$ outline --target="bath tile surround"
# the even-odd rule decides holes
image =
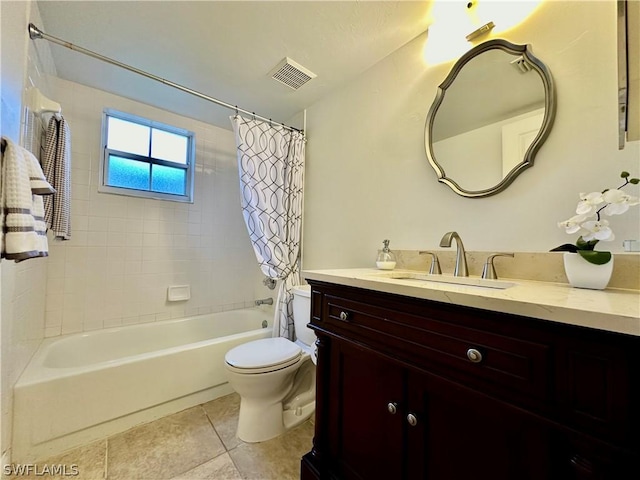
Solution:
[[[47,279],[45,337],[130,324],[150,322],[253,306],[254,298],[269,296],[270,292],[260,285],[261,276],[242,219],[234,137],[232,132],[62,79],[52,78],[54,97],[61,104],[72,131],[72,240],[63,242],[51,242]],[[97,192],[102,112],[108,107],[193,131],[196,135],[196,164],[194,204],[189,204],[101,193]],[[191,285],[191,300],[178,302],[167,302],[167,288],[171,285]]]
[[[80,480],[180,480],[211,479],[238,480],[242,479],[291,480],[299,478],[299,459],[312,447],[313,425],[309,421],[273,440],[257,444],[246,444],[235,437],[240,399],[238,395],[232,394],[135,428],[101,441],[92,443],[38,463],[40,470],[46,465],[77,465],[78,475],[74,477]],[[23,476],[19,478],[34,480],[39,476]]]
[[[0,264],[0,353],[1,378],[0,393],[0,452],[3,461],[9,458],[12,433],[13,386],[43,339],[45,327],[45,294],[47,270],[47,258],[39,258],[19,263],[3,260]],[[24,26],[29,22],[40,23],[42,20],[34,2],[0,2],[2,14],[2,44],[12,46],[2,50],[1,127],[2,134],[18,142],[33,152],[38,152],[37,132],[40,125],[21,101],[28,88],[35,86],[46,95],[51,95],[51,75],[55,75],[56,71],[49,45],[25,41]]]

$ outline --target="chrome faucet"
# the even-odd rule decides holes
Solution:
[[[265,304],[268,305],[272,305],[273,303],[273,298],[269,297],[271,298],[261,299],[259,299],[255,301],[255,305],[258,306]]]
[[[428,251],[419,251],[418,254],[420,255],[427,254],[431,255],[431,259],[432,257],[429,273],[431,275],[438,275],[442,273],[441,270],[438,257],[437,257],[436,253]]]
[[[453,231],[451,232],[447,232],[442,238],[440,242],[440,247],[450,247],[452,239],[455,239],[457,248],[455,268],[454,269],[454,276],[459,276],[468,277],[468,268],[466,258],[466,253],[461,239],[457,232]]]
[[[497,253],[489,255],[483,267],[481,278],[486,279],[498,279],[498,277],[494,266],[493,261],[496,256],[514,257],[514,253]]]

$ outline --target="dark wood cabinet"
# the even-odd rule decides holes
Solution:
[[[410,384],[409,406],[421,420],[414,428],[408,428],[407,443],[409,450],[409,475],[403,478],[463,479],[468,478],[500,480],[546,478],[538,473],[549,470],[540,462],[546,457],[546,446],[548,442],[548,431],[533,418],[517,410],[472,390],[442,381],[434,381],[425,375],[417,375]]]
[[[318,337],[317,403],[314,448],[302,460],[302,479],[358,479],[509,480],[640,479],[639,381],[640,365],[636,357],[640,351],[640,338],[551,322],[312,281],[312,326]]]
[[[331,352],[332,374],[329,389],[329,411],[338,413],[339,417],[330,423],[330,437],[338,440],[328,445],[331,458],[339,459],[338,471],[341,478],[394,478],[403,460],[403,453],[400,446],[403,442],[403,427],[400,408],[405,392],[405,383],[403,370],[385,359],[351,343],[344,342],[332,345]],[[396,409],[396,415],[391,414],[390,409]],[[367,401],[361,402],[364,397]]]

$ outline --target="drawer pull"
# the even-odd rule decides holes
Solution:
[[[393,415],[397,413],[397,403],[393,402],[389,402],[387,406],[388,412]]]
[[[483,357],[481,353],[481,352],[476,349],[471,348],[467,350],[467,357],[471,362],[475,363],[479,363],[482,361]]]
[[[339,315],[340,320],[344,321],[348,321],[349,319],[349,315],[347,312],[343,311],[341,311]]]
[[[407,416],[407,420],[410,426],[416,426],[418,422],[417,418],[414,414],[410,413]]]

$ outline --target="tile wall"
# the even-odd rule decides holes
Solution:
[[[0,261],[0,369],[1,373],[0,390],[0,450],[3,462],[10,459],[10,445],[12,432],[13,386],[43,339],[44,331],[45,294],[47,268],[47,258],[37,258],[18,263],[5,260]],[[38,146],[26,141],[31,132],[26,129],[28,114],[22,100],[28,88],[36,86],[46,95],[51,95],[48,74],[54,74],[55,70],[49,45],[45,42],[36,43],[30,40],[26,31],[26,25],[30,22],[42,24],[36,2],[0,2],[1,16],[2,70],[1,107],[1,133],[5,136],[37,153]]]
[[[219,128],[102,91],[54,77],[55,99],[61,104],[72,133],[72,240],[63,242],[51,241],[47,283],[45,336],[51,336],[220,311],[251,306],[256,298],[273,296],[274,292],[260,286],[262,278],[242,218],[234,136],[232,131]],[[104,108],[111,108],[194,131],[196,135],[196,164],[194,204],[189,204],[101,193],[97,192],[102,112]],[[191,300],[167,303],[167,286],[185,284],[191,285]]]

